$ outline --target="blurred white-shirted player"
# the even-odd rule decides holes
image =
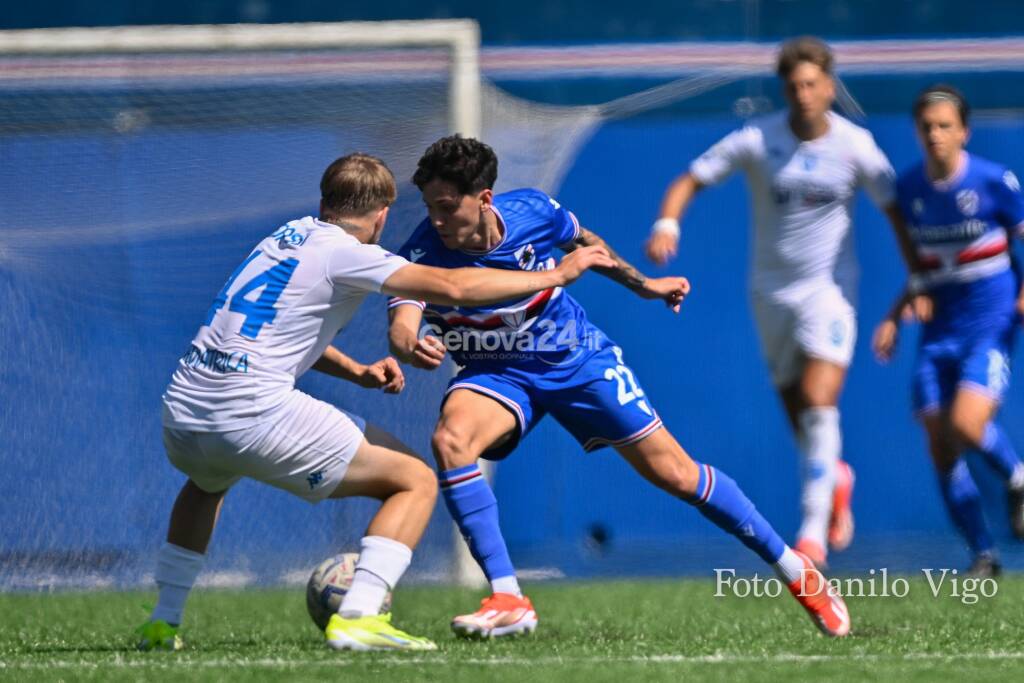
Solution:
[[[366,531],[351,588],[325,630],[328,644],[337,649],[435,649],[433,642],[400,631],[390,624],[390,615],[378,615],[385,596],[403,574],[433,510],[437,487],[432,471],[391,435],[366,427],[363,421],[294,388],[295,379],[310,368],[393,394],[402,390],[405,380],[395,359],[388,357],[366,366],[344,355],[329,343],[347,325],[368,292],[380,292],[448,304],[480,305],[528,295],[575,280],[590,265],[614,266],[604,249],[593,248],[550,271],[519,272],[474,268],[452,270],[416,265],[377,246],[396,190],[393,176],[382,160],[356,153],[334,161],[322,176],[320,218],[307,217],[289,222],[264,239],[233,272],[217,296],[172,377],[163,400],[164,443],[171,463],[189,477],[172,509],[166,544],[158,552],[155,576],[160,594],[151,618],[137,630],[139,649],[180,649],[178,633],[185,602],[204,561],[204,557],[226,490],[245,476],[285,490],[311,502],[353,496],[374,497],[383,502]]]
[[[892,221],[903,246],[905,233],[894,203],[894,171],[868,131],[830,111],[835,97],[832,54],[827,45],[814,37],[799,37],[783,44],[776,64],[789,109],[756,119],[725,137],[692,163],[688,171],[669,185],[647,246],[648,256],[657,263],[665,263],[678,252],[679,218],[699,189],[719,183],[735,171],[746,172],[753,207],[754,237],[751,279],[752,303],[761,346],[802,453],[802,522],[795,546],[817,562],[825,563],[828,546],[841,551],[852,541],[853,521],[850,505],[854,472],[842,459],[838,399],[853,352],[856,333],[855,307],[858,272],[851,231],[852,201],[861,186]]]

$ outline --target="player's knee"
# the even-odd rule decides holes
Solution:
[[[409,488],[415,495],[426,503],[432,505],[436,499],[438,490],[437,480],[435,474],[426,464],[421,461],[417,460],[416,465],[411,471],[409,477]]]
[[[929,434],[929,450],[933,464],[937,472],[942,473],[948,472],[956,462],[959,456],[959,450],[953,441],[951,435],[945,434]]]
[[[972,415],[960,413],[954,411],[950,418],[950,428],[952,436],[961,447],[972,448],[978,448],[983,440],[985,422],[976,418]]]
[[[800,396],[802,404],[806,408],[812,408],[833,407],[837,404],[838,390],[834,387],[818,382],[820,383],[805,383],[800,386]]]
[[[457,428],[447,423],[442,423],[437,426],[432,437],[432,449],[438,465],[443,469],[449,469],[464,466],[472,463],[475,459],[467,446],[467,435]]]
[[[208,492],[198,486],[193,480],[189,479],[183,487],[180,496],[194,503],[216,504],[225,496],[226,490],[215,492]]]

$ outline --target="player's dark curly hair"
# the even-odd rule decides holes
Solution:
[[[431,145],[419,160],[412,182],[421,190],[432,180],[439,179],[454,184],[460,194],[470,194],[486,189],[492,189],[497,178],[498,160],[491,147],[476,139],[454,135],[442,138]]]
[[[970,113],[970,107],[962,92],[953,86],[946,84],[940,83],[929,86],[920,92],[913,103],[912,112],[915,121],[919,119],[921,114],[926,107],[941,102],[949,102],[956,107],[962,126],[967,127]]]

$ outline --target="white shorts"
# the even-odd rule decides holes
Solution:
[[[285,490],[311,502],[318,502],[329,496],[343,479],[350,463],[364,438],[361,428],[344,413],[331,405],[294,389],[284,402],[270,411],[260,423],[243,429],[223,432],[197,432],[164,427],[163,438],[169,461],[206,492],[219,492],[229,488],[243,477],[248,477]]]
[[[783,388],[791,385],[799,379],[805,358],[813,358],[827,361],[845,368],[849,365],[853,354],[857,330],[855,310],[838,285],[826,284],[807,290],[802,296],[775,297],[769,294],[754,293],[752,299],[754,316],[762,347],[773,381],[777,387]]]

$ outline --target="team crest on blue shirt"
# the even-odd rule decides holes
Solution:
[[[919,216],[923,213],[924,209],[924,204],[923,199],[919,198],[915,198],[912,203],[912,211],[915,216]]]
[[[537,260],[536,251],[532,243],[528,243],[515,251],[515,257],[520,268],[524,270],[533,270]]]
[[[966,189],[956,192],[956,204],[961,213],[965,216],[972,216],[977,213],[979,206],[979,197],[976,191],[969,189]]]

